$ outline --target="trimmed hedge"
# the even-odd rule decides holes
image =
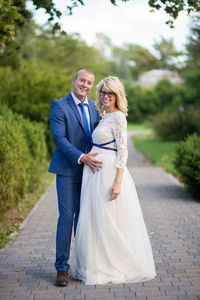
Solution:
[[[182,182],[185,184],[186,188],[196,196],[200,197],[200,137],[193,136],[189,136],[185,141],[180,142],[176,149],[176,155],[174,160],[174,164],[176,168],[180,175]]]
[[[153,117],[151,119],[152,126],[157,136],[161,138],[163,140],[175,140],[177,141],[182,140],[188,136],[190,134],[197,133],[195,134],[200,134],[200,109],[196,110],[188,110],[188,108],[182,111],[173,112],[164,111]]]
[[[41,124],[31,122],[25,119],[21,116],[12,112],[4,105],[0,104],[0,179],[0,211],[2,215],[8,208],[17,205],[19,199],[23,197],[25,193],[36,187],[40,177],[40,175],[46,163],[47,151],[45,140],[44,129]]]
[[[18,124],[19,122],[29,150],[30,162],[29,174],[30,174],[29,186],[29,190],[34,188],[38,183],[40,179],[40,175],[44,168],[44,166],[47,160],[47,148],[45,140],[45,129],[43,123],[31,122],[29,120],[25,119],[20,115],[15,114],[15,118]]]

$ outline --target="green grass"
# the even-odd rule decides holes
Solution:
[[[142,122],[144,123],[138,123],[132,124],[134,123],[128,123],[128,130],[147,130],[151,129],[148,124],[147,122]]]
[[[171,174],[176,175],[178,174],[173,164],[173,160],[175,155],[175,149],[178,143],[179,142],[166,141],[162,141],[158,140],[155,136],[151,135],[136,135],[132,137],[132,138],[134,142],[136,149],[142,152],[145,156],[153,165],[161,167]]]

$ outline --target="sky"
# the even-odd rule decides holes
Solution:
[[[150,12],[150,8],[148,5],[148,0],[134,0],[124,3],[118,0],[118,5],[116,6],[112,5],[109,0],[85,0],[86,5],[74,8],[72,16],[69,16],[64,13],[60,21],[63,30],[64,30],[68,33],[79,33],[82,39],[83,39],[90,45],[94,45],[96,40],[96,33],[102,33],[109,37],[114,45],[121,46],[126,43],[137,44],[153,51],[152,44],[160,39],[162,35],[165,39],[173,38],[177,50],[183,50],[189,33],[189,23],[190,19],[185,12],[182,12],[175,22],[175,28],[171,29],[168,25],[164,24],[169,18],[164,11]],[[48,18],[43,9],[34,12],[34,18],[38,24],[44,24]],[[64,12],[67,1],[65,0],[53,0],[57,8]],[[32,7],[30,1],[29,8]]]

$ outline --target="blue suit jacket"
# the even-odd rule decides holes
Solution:
[[[82,153],[86,153],[87,143],[86,134],[84,130],[84,126],[82,122],[80,114],[73,99],[71,94],[70,94],[62,98],[52,102],[51,108],[50,119],[50,124],[56,149],[53,155],[48,171],[55,174],[67,176],[71,178],[72,182],[80,181],[82,176],[83,164],[78,164],[78,159]],[[90,124],[91,132],[94,130],[98,123],[100,118],[98,111],[96,110],[94,102],[88,98],[90,120]]]

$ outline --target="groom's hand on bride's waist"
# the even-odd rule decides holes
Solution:
[[[89,153],[87,154],[83,154],[80,160],[82,162],[88,166],[93,173],[95,173],[95,171],[99,171],[99,168],[103,167],[102,166],[102,161],[99,161],[95,159],[95,155],[96,156],[99,154],[97,153]]]

